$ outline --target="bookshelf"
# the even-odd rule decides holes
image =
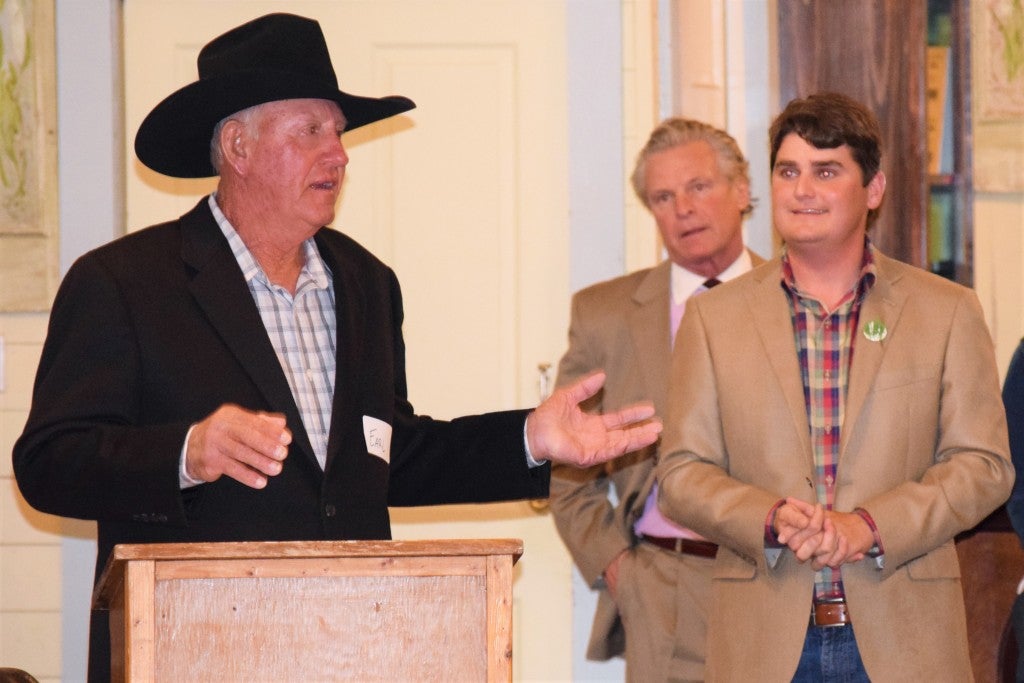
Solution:
[[[969,236],[972,232],[970,165],[970,128],[968,86],[969,63],[968,3],[951,0],[927,0],[927,53],[925,113],[929,133],[926,144],[928,205],[927,220],[927,264],[932,271],[969,285],[974,280]]]
[[[878,115],[883,131],[883,169],[887,178],[887,193],[871,238],[884,253],[968,285],[973,285],[973,252],[969,44],[970,0],[879,0],[872,2],[778,0],[779,104],[821,90],[841,91],[867,104]]]

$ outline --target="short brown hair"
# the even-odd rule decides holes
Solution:
[[[831,149],[846,145],[851,148],[853,158],[862,170],[862,183],[865,187],[880,169],[881,155],[881,130],[875,115],[858,101],[840,93],[824,92],[792,100],[770,126],[770,167],[774,169],[777,153],[782,142],[787,135],[793,132],[817,149]]]

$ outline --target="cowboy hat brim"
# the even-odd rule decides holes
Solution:
[[[218,175],[210,160],[210,144],[214,128],[222,119],[247,108],[268,102],[291,99],[326,99],[337,103],[346,119],[346,131],[411,110],[416,106],[412,100],[399,96],[375,98],[352,95],[344,92],[318,78],[305,78],[296,73],[266,69],[255,69],[218,77],[201,79],[174,92],[155,107],[142,122],[135,139],[135,152],[141,162],[158,173],[180,178],[202,178]]]

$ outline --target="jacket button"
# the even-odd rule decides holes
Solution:
[[[324,508],[325,515],[328,517],[334,517],[336,514],[336,507],[332,504],[327,504]]]

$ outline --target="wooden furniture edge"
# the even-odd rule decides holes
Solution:
[[[141,560],[151,561],[297,558],[482,556],[507,555],[512,557],[512,564],[516,563],[523,553],[522,539],[439,539],[406,541],[291,541],[122,544],[116,545],[96,585],[93,597],[93,609],[109,609],[113,598],[112,590],[121,580],[126,562]]]

